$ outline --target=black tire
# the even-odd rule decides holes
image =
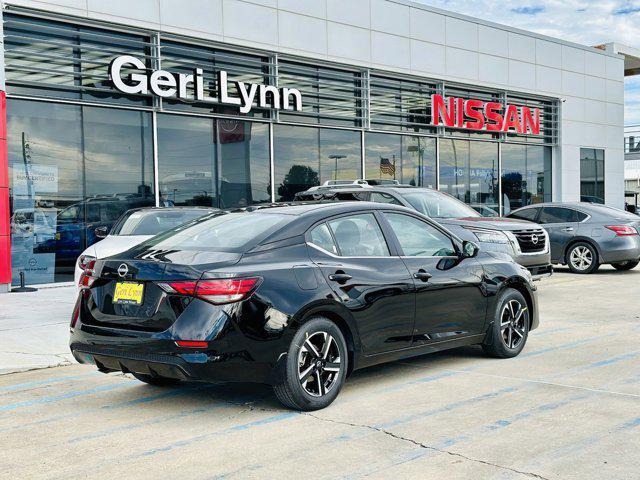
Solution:
[[[333,402],[339,393],[344,383],[348,366],[348,354],[346,342],[340,328],[334,323],[326,318],[318,316],[312,318],[304,324],[296,333],[289,348],[280,382],[273,387],[278,400],[286,407],[303,411],[311,411],[324,408]],[[330,347],[323,351],[327,341]]]
[[[168,378],[160,377],[155,377],[150,375],[131,372],[132,375],[138,380],[144,383],[155,386],[167,386],[165,387],[176,386],[182,383],[180,380]]]
[[[566,261],[569,268],[573,273],[582,274],[588,274],[595,273],[599,267],[599,259],[597,251],[590,243],[584,242],[577,242],[568,249],[566,255]]]
[[[527,303],[523,295],[515,289],[507,288],[500,294],[494,315],[494,319],[486,336],[485,341],[482,345],[485,352],[489,355],[498,358],[509,358],[517,356],[525,346],[528,337],[530,322],[530,314]],[[521,310],[517,311],[517,305]],[[517,321],[513,322],[514,317]],[[508,325],[504,322],[509,321]]]
[[[630,260],[625,262],[616,263],[610,264],[617,270],[622,271],[626,271],[634,269],[640,262],[639,260],[635,260],[635,261]]]

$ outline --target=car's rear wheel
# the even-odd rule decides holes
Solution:
[[[613,263],[612,266],[617,270],[621,271],[625,271],[633,269],[640,263],[640,261],[636,260],[637,261],[629,261],[617,263]]]
[[[157,386],[178,386],[181,382],[180,380],[143,374],[132,372],[130,373],[138,380],[147,384]]]
[[[597,251],[591,244],[584,242],[578,242],[570,247],[570,248],[567,252],[567,263],[570,269],[573,273],[586,274],[594,273],[599,267],[599,261]]]
[[[343,385],[346,375],[348,358],[346,342],[340,328],[333,322],[323,317],[314,317],[304,324],[297,332],[290,346],[285,364],[285,368],[279,383],[273,386],[277,397],[284,406],[299,410],[310,411],[324,408],[333,402]]]
[[[510,288],[503,291],[497,303],[494,320],[487,335],[486,339],[482,346],[486,353],[497,358],[509,358],[517,356],[525,346],[528,336],[530,321],[530,314],[526,300],[520,292]]]

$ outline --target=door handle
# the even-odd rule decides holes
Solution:
[[[574,228],[572,227],[566,227],[565,226],[564,231],[569,232],[573,232],[574,230]]]
[[[341,271],[338,271],[333,274],[328,275],[329,280],[334,281],[340,284],[345,284],[348,280],[352,279],[352,276]]]
[[[425,269],[420,269],[415,274],[414,272],[413,277],[420,280],[424,282],[427,282],[431,277],[432,279],[432,275],[424,270]]]

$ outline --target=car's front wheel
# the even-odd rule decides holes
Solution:
[[[347,369],[348,356],[346,343],[340,328],[333,322],[323,317],[317,316],[303,324],[294,337],[289,349],[285,364],[285,368],[279,383],[273,386],[277,397],[284,406],[298,410],[309,411],[321,409],[332,403],[337,396],[345,380]]]
[[[570,269],[573,273],[586,274],[594,273],[599,267],[599,263],[597,251],[591,244],[584,242],[578,242],[570,247],[567,253],[567,263]]]
[[[623,271],[631,270],[635,268],[640,262],[640,261],[636,260],[637,261],[629,261],[617,263],[613,263],[612,265],[616,270]]]
[[[510,288],[503,291],[498,300],[494,320],[487,335],[486,339],[482,346],[486,353],[494,357],[501,358],[509,358],[517,356],[525,346],[528,336],[530,321],[530,314],[526,300],[520,292]]]

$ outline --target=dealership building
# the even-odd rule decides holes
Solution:
[[[577,201],[584,194],[621,208],[624,203],[623,117],[625,58],[609,49],[584,46],[402,0],[16,0],[2,2],[3,43],[0,58],[1,105],[0,125],[0,290],[18,283],[22,271],[27,284],[71,281],[76,256],[96,239],[95,228],[110,225],[127,209],[155,205],[206,205],[224,208],[293,200],[295,193],[328,180],[387,179],[443,190],[486,214],[506,213],[523,205],[545,201]]]

